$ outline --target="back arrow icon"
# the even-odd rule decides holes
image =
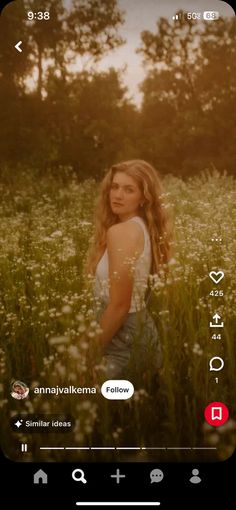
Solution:
[[[20,47],[22,43],[22,41],[19,41],[15,46],[15,49],[16,47],[17,51],[22,52],[22,49]]]

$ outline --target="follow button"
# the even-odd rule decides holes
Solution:
[[[112,400],[124,400],[128,399],[133,395],[134,391],[134,387],[132,383],[130,381],[126,380],[107,380],[102,384],[101,391],[102,395],[107,399]]]

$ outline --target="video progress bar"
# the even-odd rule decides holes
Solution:
[[[141,451],[146,450],[217,450],[217,447],[71,447],[51,447],[49,446],[45,447],[41,446],[39,450],[124,450],[137,450]]]
[[[76,502],[76,505],[79,506],[159,506],[160,504],[160,502]]]

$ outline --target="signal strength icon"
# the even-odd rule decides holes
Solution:
[[[177,14],[173,15],[175,16],[172,16],[173,21],[174,20],[177,20],[181,17]]]

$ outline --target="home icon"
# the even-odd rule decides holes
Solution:
[[[34,479],[34,484],[40,484],[38,483],[47,484],[48,482],[48,477],[46,473],[41,469],[40,469],[34,474],[33,481]]]

